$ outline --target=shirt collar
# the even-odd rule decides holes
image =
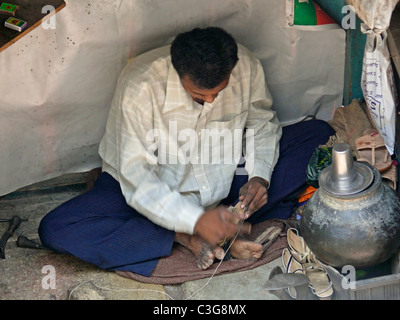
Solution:
[[[172,110],[176,108],[185,107],[188,111],[194,109],[193,103],[195,103],[189,93],[187,93],[182,84],[178,74],[172,64],[170,64],[167,81],[166,96],[164,104],[163,111],[165,113]],[[239,82],[237,79],[235,69],[235,67],[232,72],[227,86],[221,93],[228,88],[235,85]]]
[[[172,64],[171,64],[169,68],[168,73],[165,103],[164,102],[163,112],[167,112],[176,108],[183,107],[189,110],[193,110],[193,101],[190,95],[186,92],[176,71]]]

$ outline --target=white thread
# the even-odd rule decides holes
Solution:
[[[165,292],[159,290],[143,289],[113,289],[97,285],[92,279],[91,279],[81,283],[75,287],[71,290],[68,296],[68,300],[71,300],[71,296],[74,291],[81,286],[86,283],[92,282],[91,283],[97,288],[103,290],[118,292],[130,291],[134,291],[153,292],[160,293],[165,295],[172,300],[176,300],[174,298]],[[215,275],[218,269],[222,263],[224,258],[239,234],[244,221],[245,220],[241,220],[240,223],[238,230],[235,236],[232,240],[226,251],[223,257],[218,264],[211,276],[203,286],[193,292],[190,296],[183,300],[188,300],[191,298],[200,291],[202,290],[208,285]]]
[[[218,269],[222,263],[227,253],[231,247],[233,243],[236,239],[240,232],[240,230],[243,224],[244,220],[240,220],[240,225],[237,232],[235,236],[228,247],[228,248],[224,254],[223,258],[221,260],[215,269],[212,275],[211,276],[203,286],[197,290],[195,290],[193,294],[192,294],[187,298],[184,300],[188,300],[200,291],[204,289],[209,283],[215,275]]]

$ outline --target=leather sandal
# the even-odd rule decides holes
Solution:
[[[287,274],[294,273],[305,274],[304,266],[295,259],[293,257],[287,248],[285,248],[282,253],[282,263],[284,267],[284,273],[289,273]],[[295,288],[293,287],[289,287],[288,286],[287,291],[290,296],[295,299],[297,298],[297,293]]]
[[[269,227],[257,237],[254,241],[254,242],[262,245],[263,247],[263,252],[265,252],[274,242],[278,237],[282,231],[282,228],[277,226],[273,226]]]
[[[356,149],[358,154],[357,161],[362,161],[367,162],[372,165],[376,168],[381,172],[385,171],[391,167],[392,163],[391,157],[387,149],[383,139],[381,135],[374,129],[371,129],[364,131],[364,136],[363,136],[355,140]]]
[[[242,203],[240,200],[235,206],[229,206],[227,210],[235,214],[238,214],[242,209],[240,207]],[[228,242],[228,246],[229,244],[228,238],[225,238],[224,240],[219,243],[219,246],[224,248]],[[237,224],[241,221],[238,219],[233,223]]]
[[[287,232],[288,249],[293,258],[303,266],[304,274],[308,277],[310,281],[309,285],[313,293],[320,299],[330,299],[333,293],[332,283],[325,269],[321,263],[311,251],[308,247],[304,240],[298,233],[297,229],[293,228],[289,228]]]
[[[294,228],[289,228],[287,232],[287,237],[288,247],[290,251],[290,252],[298,262],[303,263],[303,264],[311,261],[315,259],[314,255],[313,254],[308,247],[301,236],[298,235],[298,230]]]
[[[333,293],[333,285],[329,278],[328,274],[323,267],[318,267],[314,264],[306,264],[305,270],[305,274],[309,279],[309,285],[313,293],[321,300],[330,300]]]
[[[397,164],[393,164],[389,169],[382,172],[381,171],[382,182],[386,183],[386,184],[394,190],[396,191],[397,190],[397,186],[398,172]]]
[[[263,249],[263,253],[265,253],[269,247],[273,244],[278,237],[282,231],[282,227],[276,226],[272,226],[265,229],[254,241],[256,243],[261,244]],[[230,246],[230,238],[226,238],[218,244],[223,248],[226,253],[224,260],[230,260],[230,255],[228,249]],[[235,206],[231,206],[227,209],[235,214],[237,214],[242,210],[241,207],[242,202],[238,202]],[[239,223],[239,218],[236,222]]]

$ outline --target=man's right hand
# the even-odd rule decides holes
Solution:
[[[206,211],[198,220],[196,224],[193,232],[212,245],[217,245],[222,241],[227,238],[232,238],[240,231],[241,234],[249,234],[252,226],[248,223],[238,224],[238,217],[233,213],[225,208],[227,207],[220,206]]]

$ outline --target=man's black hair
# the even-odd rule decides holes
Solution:
[[[188,32],[182,33],[176,37],[171,46],[171,55],[172,63],[180,78],[182,78],[187,75],[196,86],[203,89],[211,89],[216,87],[222,83],[228,76],[236,64],[238,60],[237,54],[238,50],[237,45],[233,37],[223,29],[216,27],[208,27],[203,29],[196,28]]]

